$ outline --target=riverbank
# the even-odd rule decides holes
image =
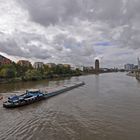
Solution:
[[[134,71],[136,72],[131,72],[127,73],[127,76],[135,77],[139,82],[140,80],[140,72],[138,71]]]
[[[13,83],[21,82],[36,81],[47,80],[51,80],[63,78],[67,78],[71,77],[89,75],[96,75],[108,73],[114,73],[114,72],[110,72],[112,71],[108,72],[102,71],[98,73],[92,72],[84,72],[76,73],[68,74],[70,73],[66,74],[53,74],[45,76],[40,77],[40,76],[33,77],[28,79],[29,78],[23,77],[9,78],[4,79],[0,79],[0,84]],[[128,74],[129,76],[133,76],[134,75]],[[116,74],[117,71],[115,71]]]
[[[111,72],[103,72],[97,73],[91,72],[93,73],[85,73],[71,74],[63,74],[57,75],[59,74],[54,74],[46,76],[38,77],[34,77],[30,79],[29,79],[25,77],[19,77],[13,78],[9,78],[3,79],[5,78],[1,79],[3,78],[0,79],[0,84],[14,83],[21,82],[35,81],[46,80],[50,80],[62,78],[66,78],[78,76],[80,76],[84,75],[82,76],[87,75],[93,75],[94,74],[95,75],[109,73],[113,73]]]
[[[22,81],[22,78],[15,78],[3,79],[1,77],[0,82],[0,84],[13,83],[14,81],[14,83]]]
[[[76,76],[80,76],[83,74],[64,74],[60,75],[54,74],[56,75],[52,75],[45,77],[38,77],[40,78],[35,77],[31,79],[27,79],[24,77],[11,78],[7,79],[2,79],[1,77],[0,81],[0,84],[12,83],[21,82],[35,81],[46,80],[51,80],[55,79],[64,78]]]
[[[136,74],[131,72],[130,72],[126,74],[127,76],[136,77]]]

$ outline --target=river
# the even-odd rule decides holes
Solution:
[[[22,92],[27,89],[32,88],[43,88],[53,87],[64,84],[71,83],[74,81],[85,81],[86,85],[51,98],[46,100],[41,101],[30,105],[18,108],[12,109],[6,109],[2,107],[2,101],[0,101],[0,140],[139,140],[140,138],[140,83],[136,79],[132,77],[126,76],[126,73],[109,73],[107,74],[82,76],[80,77],[74,77],[69,79],[65,79],[50,81],[26,82],[25,83],[1,84],[0,87],[0,95],[3,95],[5,98],[12,94]]]

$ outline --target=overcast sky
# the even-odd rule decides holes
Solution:
[[[28,59],[33,62],[37,61],[61,63],[68,63],[78,65],[94,65],[94,59],[99,58],[101,61],[103,67],[120,67],[127,63],[137,63],[136,59],[140,56],[140,0],[0,0],[0,53],[16,61],[20,59]]]

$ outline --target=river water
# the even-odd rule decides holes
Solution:
[[[30,88],[55,87],[59,85],[70,83],[74,81],[85,81],[86,85],[43,101],[26,106],[18,108],[12,109],[6,109],[2,107],[2,101],[0,101],[0,140],[139,140],[140,138],[140,83],[136,79],[132,77],[126,76],[126,73],[109,73],[107,74],[82,76],[80,77],[74,77],[69,79],[65,79],[50,81],[29,82],[23,83],[10,84],[6,84],[0,85],[0,95],[4,95],[4,98],[14,93],[22,92],[26,89]]]

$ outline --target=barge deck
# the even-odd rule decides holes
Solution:
[[[78,83],[69,84],[61,86],[58,87],[53,89],[42,91],[38,90],[34,92],[35,91],[28,91],[24,94],[20,95],[15,95],[15,97],[9,97],[7,101],[3,102],[3,107],[8,108],[13,108],[26,105],[36,102],[40,100],[47,99],[49,98],[57,95],[71,90],[75,88],[77,88],[86,84],[83,82],[76,82]]]

